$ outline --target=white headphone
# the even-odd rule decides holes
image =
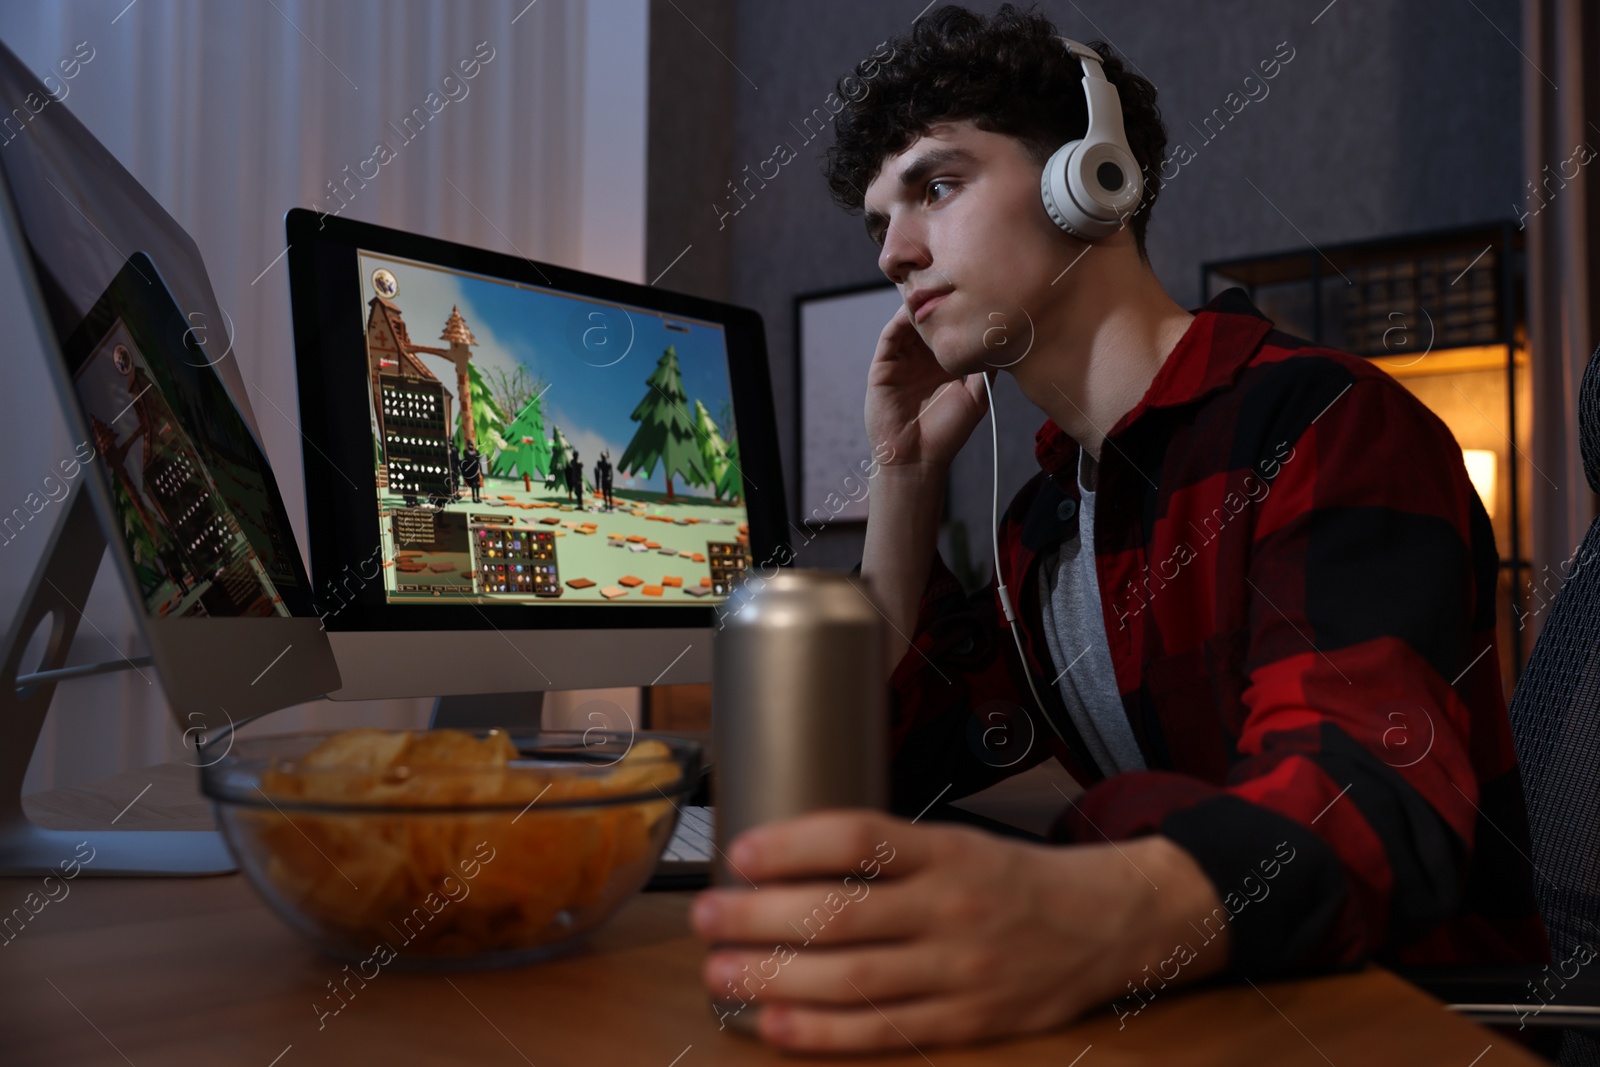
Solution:
[[[1144,187],[1141,171],[1127,143],[1120,99],[1115,86],[1105,78],[1100,55],[1085,45],[1061,36],[1069,53],[1081,61],[1088,122],[1084,138],[1063,144],[1047,161],[1041,177],[1041,197],[1049,217],[1066,232],[1085,240],[1109,236],[1121,227],[1125,216],[1139,204]]]

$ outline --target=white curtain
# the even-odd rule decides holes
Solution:
[[[87,55],[61,100],[197,240],[220,304],[232,319],[237,354],[256,420],[305,550],[304,498],[282,216],[298,205],[635,281],[644,280],[648,0],[483,0],[471,4],[420,0],[236,0],[80,0],[47,3],[0,1],[0,38],[40,76],[55,72],[60,60]],[[157,688],[130,673],[63,685],[28,780],[29,790],[78,781],[172,757],[177,736]],[[35,396],[0,401],[0,435],[10,456],[0,482],[6,500],[26,494],[32,468],[46,469],[60,416]],[[74,661],[114,658],[110,646],[134,650],[134,622],[109,574],[103,574],[88,616],[97,627],[81,628]],[[422,700],[355,706],[320,703],[274,715],[272,729],[357,721],[409,725],[426,715]],[[44,535],[0,558],[8,622]],[[368,181],[359,177],[380,140],[394,153]],[[430,118],[403,125],[418,107]],[[12,351],[5,364],[33,357]]]

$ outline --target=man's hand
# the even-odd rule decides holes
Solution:
[[[1043,847],[961,827],[922,825],[875,812],[842,809],[770,824],[742,834],[729,846],[728,859],[748,881],[745,888],[710,889],[696,898],[691,919],[697,935],[712,944],[702,975],[712,996],[759,1013],[757,1032],[770,1045],[806,1051],[894,1050],[1048,1030],[1130,990],[1173,986],[1219,970],[1227,961],[1227,931],[1208,942],[1192,926],[1221,905],[1209,881],[1189,855],[1166,838],[1148,837],[1113,845]],[[1148,985],[1149,977],[1180,941],[1196,950],[1178,975]]]
[[[867,436],[875,454],[890,457],[879,460],[883,466],[914,463],[947,468],[987,412],[987,399],[982,375],[975,373],[959,378],[946,371],[917,331],[905,305],[900,306],[883,328],[869,368],[864,414]]]
[[[884,673],[887,680],[907,651],[921,594],[930,574],[950,464],[984,416],[986,399],[983,375],[976,373],[959,378],[946,371],[917,331],[903,304],[883,327],[869,368],[864,413],[866,430],[877,470],[871,477],[868,518],[860,571],[867,595],[889,622],[884,641]]]

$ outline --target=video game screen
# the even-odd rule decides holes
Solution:
[[[207,354],[147,256],[134,255],[65,347],[76,391],[90,434],[77,451],[78,459],[102,467],[145,610],[152,616],[286,616],[309,608],[309,588],[268,463],[244,422]]]
[[[725,598],[750,564],[748,521],[722,325],[363,251],[359,251],[382,574],[388,603],[707,603]]]

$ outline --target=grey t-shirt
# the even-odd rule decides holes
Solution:
[[[1094,512],[1098,464],[1086,451],[1080,451],[1079,479],[1078,537],[1063,539],[1058,548],[1042,557],[1039,572],[1041,608],[1046,640],[1058,674],[1055,680],[1070,716],[1102,772],[1108,777],[1126,770],[1146,770],[1146,764],[1124,710],[1116,680],[1105,629],[1094,555]]]

